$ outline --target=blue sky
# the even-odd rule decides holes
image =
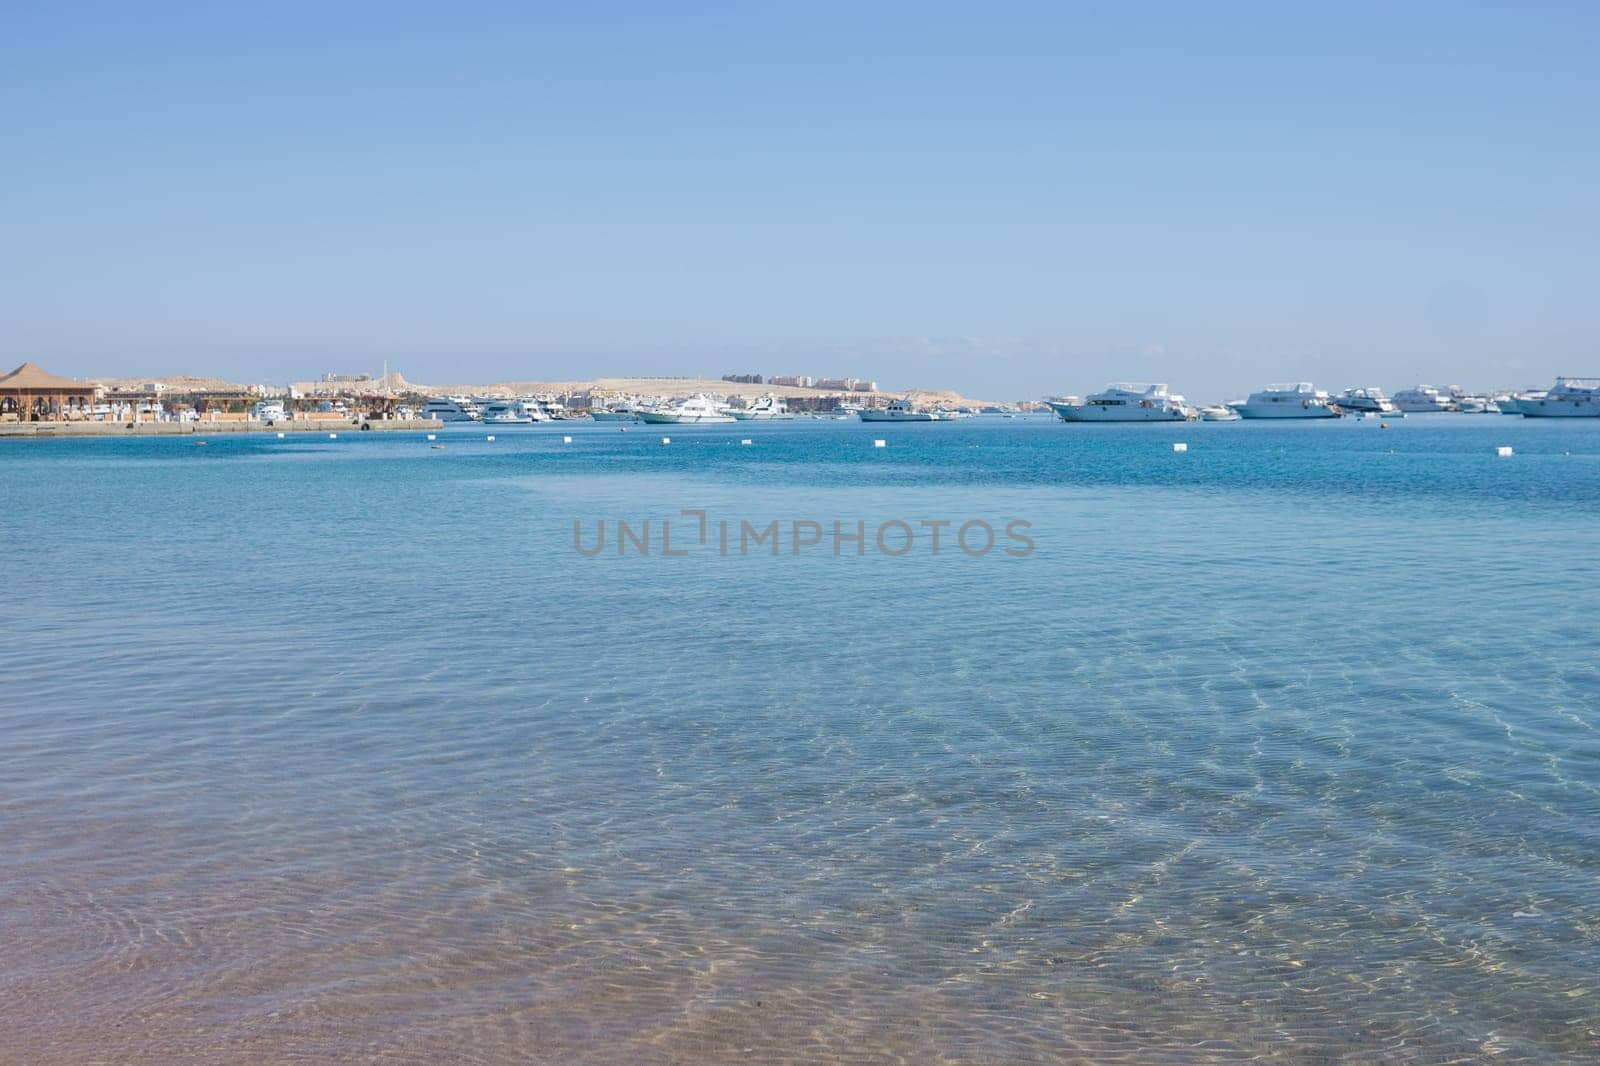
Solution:
[[[1119,378],[1168,380],[1195,398],[1216,399],[1274,379],[1402,387],[1420,380],[1541,387],[1556,373],[1600,373],[1599,4],[582,4],[285,4],[6,4],[0,17],[0,363],[32,358],[67,375],[199,372],[267,382],[390,364],[420,382],[747,370],[873,376],[886,386],[955,387],[986,398],[1082,391]]]

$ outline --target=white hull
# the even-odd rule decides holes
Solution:
[[[932,414],[927,412],[903,411],[872,411],[864,410],[857,413],[862,422],[931,422],[936,420]]]
[[[1520,401],[1518,405],[1519,412],[1525,417],[1534,418],[1600,418],[1600,401],[1591,397],[1577,401],[1556,399],[1528,400]]]
[[[1340,413],[1325,406],[1300,407],[1287,405],[1277,405],[1255,406],[1244,404],[1234,409],[1242,419],[1313,419],[1336,418]]]
[[[1111,407],[1089,404],[1079,405],[1053,402],[1048,404],[1064,421],[1075,422],[1179,422],[1191,420],[1186,412],[1179,409],[1145,408],[1134,405],[1119,407]]]
[[[633,412],[609,411],[590,411],[590,417],[596,421],[635,421],[639,416]]]
[[[732,416],[723,414],[693,413],[670,412],[639,412],[639,419],[643,422],[651,424],[690,424],[713,423],[731,423],[736,421]]]
[[[741,410],[729,411],[733,419],[740,421],[791,420],[795,417],[791,414],[784,412],[776,412]]]

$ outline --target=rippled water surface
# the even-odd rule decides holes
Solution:
[[[0,532],[9,604],[0,627],[0,1061],[1105,1062],[1576,1062],[1600,1057],[1600,425],[1438,415],[1394,424],[1103,426],[981,419],[951,425],[561,426],[405,435],[2,442]],[[994,551],[971,558],[947,539],[970,519],[1001,531]],[[651,555],[615,554],[616,521],[651,525]],[[903,557],[881,554],[872,532],[899,519],[919,536]],[[777,520],[782,542],[739,553],[736,530]],[[1031,555],[1006,555],[1008,521],[1030,522]],[[830,541],[833,522],[867,528],[865,551]],[[793,554],[793,523],[816,522],[823,542]],[[950,520],[935,556],[919,522]],[[684,555],[660,555],[661,520]]]

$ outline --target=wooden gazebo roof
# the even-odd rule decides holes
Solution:
[[[93,393],[95,386],[91,383],[81,382],[59,376],[44,370],[31,362],[24,362],[10,373],[0,377],[0,392],[8,392],[85,394]]]

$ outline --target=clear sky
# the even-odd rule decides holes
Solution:
[[[1112,379],[1166,380],[1195,399],[1218,399],[1278,379],[1399,388],[1419,381],[1544,387],[1555,373],[1600,373],[1600,3],[912,3],[20,3],[0,5],[0,363],[32,358],[66,375],[195,372],[263,382],[391,366],[424,383],[752,370],[870,376],[886,386],[954,387],[985,398],[1089,391]]]

